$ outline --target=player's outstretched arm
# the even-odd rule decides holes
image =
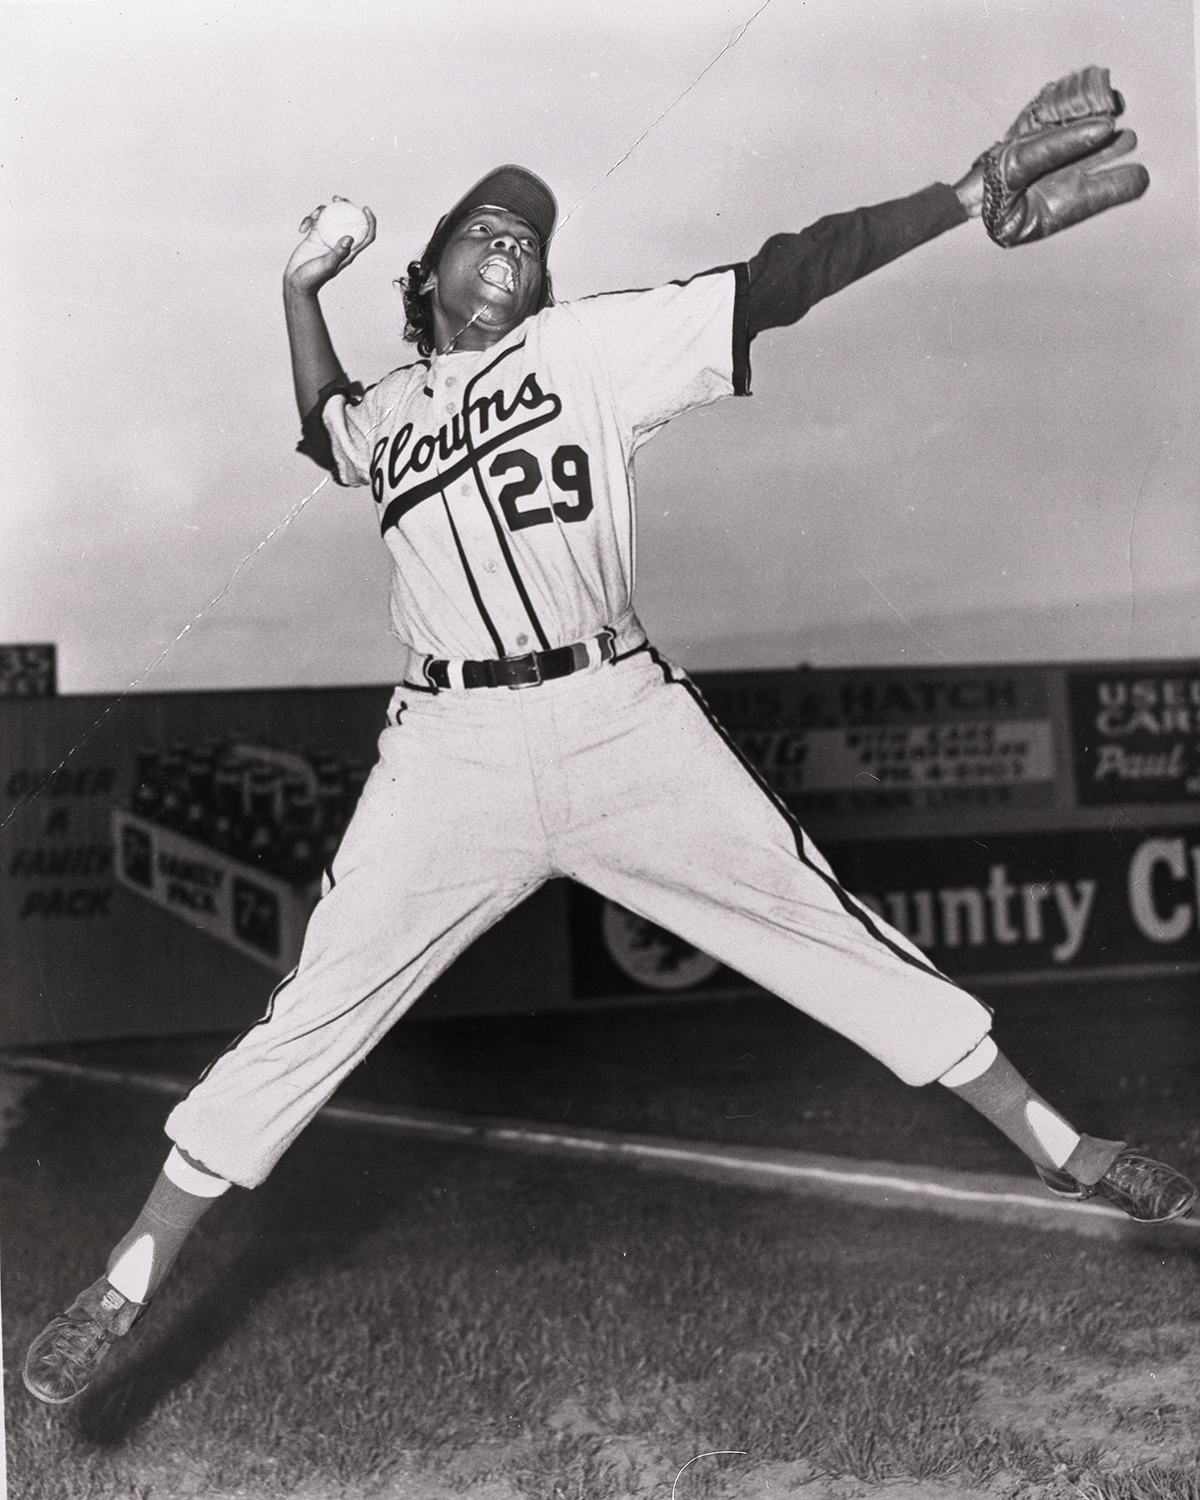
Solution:
[[[818,303],[933,238],[967,221],[976,195],[970,173],[956,189],[938,182],[916,194],[847,212],[828,215],[799,232],[773,235],[748,262],[747,332],[751,339],[767,329],[794,324]]]
[[[302,420],[312,411],[322,390],[345,376],[331,340],[319,301],[319,290],[349,265],[375,239],[376,223],[372,210],[364,208],[369,231],[358,245],[347,235],[329,250],[314,233],[320,206],[302,221],[299,231],[306,236],[290,257],[283,276],[284,304],[297,406]]]
[[[1150,182],[1145,166],[1128,159],[1137,142],[1133,131],[1116,129],[1125,101],[1110,87],[1107,70],[1091,66],[1045,87],[1024,109],[1003,138],[982,154],[952,188],[938,183],[912,196],[824,218],[799,233],[774,235],[748,263],[747,331],[750,339],[767,329],[795,323],[816,303],[970,218],[982,217],[990,237],[1005,248],[1042,239],[1094,215],[1142,196]]]

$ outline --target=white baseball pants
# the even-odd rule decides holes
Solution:
[[[858,1044],[911,1085],[932,1082],[970,1052],[991,1028],[989,1009],[936,971],[914,945],[838,886],[824,859],[714,724],[690,681],[651,652],[524,690],[395,691],[379,756],[334,863],[333,882],[311,916],[297,970],[277,988],[266,1016],[225,1053],[169,1117],[166,1133],[195,1161],[243,1187],[256,1186],[344,1078],[462,950],[548,878],[567,875],[673,932]]]

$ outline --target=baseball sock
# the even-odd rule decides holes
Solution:
[[[1106,1171],[1126,1143],[1101,1140],[1078,1132],[1040,1097],[1000,1051],[990,1035],[985,1037],[969,1055],[937,1080],[974,1107],[1019,1147],[1038,1167],[1065,1172],[1087,1185],[1094,1185]]]
[[[231,1183],[188,1162],[175,1146],[171,1152],[137,1220],[109,1257],[106,1275],[111,1285],[124,1297],[136,1303],[146,1303],[161,1284],[191,1230],[212,1204],[230,1187]]]

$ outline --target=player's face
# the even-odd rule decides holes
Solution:
[[[484,349],[499,341],[536,309],[543,281],[537,234],[525,221],[504,209],[486,207],[473,212],[451,233],[432,281],[432,306],[437,349]]]

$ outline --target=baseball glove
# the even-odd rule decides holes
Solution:
[[[983,220],[989,236],[1004,249],[1042,239],[1098,213],[1141,196],[1149,185],[1149,174],[1142,164],[1122,160],[1137,144],[1136,134],[1127,130],[1117,132],[1113,116],[1101,115],[1049,127],[997,143],[980,159],[983,172]]]
[[[1037,133],[1050,126],[1070,123],[1080,119],[1106,116],[1114,119],[1124,111],[1124,99],[1111,86],[1109,69],[1089,66],[1046,85],[1018,116],[1002,139],[1006,142],[1023,136]]]

